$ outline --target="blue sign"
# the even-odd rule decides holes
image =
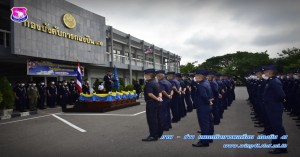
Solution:
[[[37,60],[28,60],[27,63],[27,75],[37,75],[56,76],[77,76],[77,64],[72,65],[68,65],[62,64],[58,62],[45,61]],[[84,76],[84,69],[85,68],[81,67],[82,71],[82,76]]]

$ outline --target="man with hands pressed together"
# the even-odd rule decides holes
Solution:
[[[141,140],[144,141],[156,141],[162,136],[163,132],[161,124],[161,118],[159,112],[162,102],[162,95],[159,84],[158,83],[155,79],[155,69],[148,69],[144,70],[144,78],[146,82],[144,92],[144,96],[146,103],[146,113],[147,121],[149,128],[150,135],[146,138]]]

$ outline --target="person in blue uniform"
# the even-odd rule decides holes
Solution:
[[[189,74],[184,74],[183,77],[184,82],[186,86],[185,95],[185,97],[184,97],[187,107],[187,112],[192,112],[193,108],[193,106],[191,98],[191,85],[192,83],[190,79]]]
[[[212,109],[213,121],[214,125],[218,125],[220,122],[219,100],[220,93],[219,92],[219,87],[214,77],[215,77],[215,73],[213,72],[208,72],[208,76],[207,77],[211,87],[213,94],[213,100],[214,98],[213,103]]]
[[[61,100],[61,105],[63,113],[64,112],[66,112],[68,101],[69,103],[69,95],[70,93],[67,82],[65,79],[62,83],[62,87],[58,90],[60,90],[58,93],[60,94],[58,95]]]
[[[181,89],[180,84],[178,80],[176,80],[175,76],[175,72],[168,72],[167,75],[168,80],[169,80],[172,85],[172,89],[174,93],[172,99],[171,103],[172,119],[172,123],[176,123],[179,122],[181,118],[179,112],[179,106],[181,91],[180,93]]]
[[[159,84],[155,79],[155,69],[148,69],[144,70],[144,77],[147,82],[146,81],[144,92],[144,96],[146,103],[146,113],[147,121],[149,128],[150,135],[146,138],[141,140],[144,141],[156,141],[162,136],[163,132],[163,130],[161,124],[161,120],[159,112],[159,110],[162,104],[163,98],[162,100],[162,95]]]
[[[186,115],[186,109],[185,100],[184,102],[185,96],[186,86],[183,80],[182,79],[182,74],[178,73],[174,74],[176,75],[176,78],[180,84],[181,89],[180,92],[181,92],[179,104],[179,114],[181,118],[185,117]]]
[[[108,71],[106,75],[105,75],[103,79],[104,81],[104,85],[106,92],[107,93],[111,91],[112,89],[113,80],[112,79],[112,72],[110,71]]]
[[[172,85],[169,81],[165,79],[165,71],[163,70],[159,70],[157,71],[156,72],[156,76],[159,82],[160,88],[162,92],[162,97],[163,99],[162,106],[160,109],[160,116],[162,120],[162,126],[164,131],[168,131],[172,128],[171,123],[171,121],[170,106],[173,94]]]
[[[222,81],[220,79],[221,74],[215,74],[216,81],[218,85],[218,89],[219,95],[218,99],[219,107],[219,116],[221,120],[223,117],[224,110],[223,103],[223,97],[224,97],[223,95],[225,90],[224,89],[224,85]]]
[[[201,131],[201,135],[211,135],[210,120],[212,107],[213,103],[212,104],[213,97],[211,88],[209,83],[207,79],[206,78],[207,72],[204,70],[197,70],[195,74],[195,81],[199,83],[197,87],[195,99],[196,104],[198,121],[200,126]],[[202,139],[200,138],[197,144],[192,144],[192,146],[197,147],[208,147],[211,140],[206,139]]]
[[[57,96],[58,94],[57,99],[56,97],[57,106],[62,106],[62,98],[58,95],[61,95],[61,93],[60,93],[62,90],[63,84],[62,86],[62,81],[58,81],[57,90]]]
[[[193,73],[188,75],[192,78],[191,81],[191,96],[193,109],[196,109],[195,102],[195,95],[197,83],[196,82],[194,79],[194,75],[195,76]]]
[[[40,82],[37,88],[38,88],[39,95],[38,104],[38,108],[42,110],[45,109],[45,105],[43,104],[45,104],[46,90],[45,84],[42,80],[42,82]]]
[[[283,103],[285,100],[286,95],[285,95],[281,81],[276,77],[277,71],[277,67],[274,65],[270,65],[268,66],[264,66],[263,65],[262,70],[267,79],[268,77],[263,95],[263,101],[264,101],[267,114],[270,125],[272,132],[274,135],[278,135],[278,138],[272,140],[272,144],[286,144],[288,140],[284,139],[280,139],[286,134],[282,121],[282,116],[284,108]],[[287,152],[287,148],[277,148],[269,150],[269,153],[274,154],[288,153]]]
[[[56,88],[55,83],[53,80],[48,87],[47,91],[48,99],[48,105],[50,108],[54,108],[56,103],[57,95],[57,86]]]
[[[25,88],[25,84],[21,82],[17,82],[17,86],[14,89],[15,96],[16,100],[16,109],[21,112],[25,112],[27,98],[27,94]]]
[[[69,99],[69,103],[70,105],[74,105],[75,104],[77,92],[75,83],[74,79],[71,79],[69,85],[68,83],[68,87],[70,92]]]
[[[82,90],[83,94],[90,94],[90,90],[89,81],[86,79],[85,78],[83,85],[82,86]]]

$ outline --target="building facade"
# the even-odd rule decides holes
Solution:
[[[167,71],[174,71],[179,72],[179,66],[180,56],[158,47],[143,40],[132,36],[119,30],[115,29],[111,26],[106,26],[105,17],[90,12],[64,0],[51,0],[47,1],[35,0],[13,0],[9,1],[0,1],[1,22],[0,29],[0,75],[6,75],[13,84],[16,81],[45,81],[46,83],[50,81],[68,80],[72,78],[76,79],[76,76],[70,75],[63,70],[70,70],[70,67],[76,66],[78,61],[84,68],[84,78],[93,83],[97,78],[101,80],[109,69],[112,71],[115,65],[118,69],[118,73],[120,78],[124,79],[125,84],[131,84],[131,80],[138,80],[143,78],[143,70],[148,68],[163,69]],[[10,21],[11,8],[15,6],[27,8],[28,21],[21,23]],[[33,70],[32,63],[43,63],[43,67],[50,67],[47,72],[41,70],[31,74]],[[153,53],[145,54],[145,49],[151,49]]]

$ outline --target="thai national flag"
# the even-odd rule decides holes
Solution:
[[[150,54],[153,52],[151,48],[150,47],[146,49],[145,48],[144,53],[147,54],[145,55]]]
[[[77,77],[76,88],[80,91],[78,92],[82,93],[82,72],[81,67],[78,61],[77,72]]]

